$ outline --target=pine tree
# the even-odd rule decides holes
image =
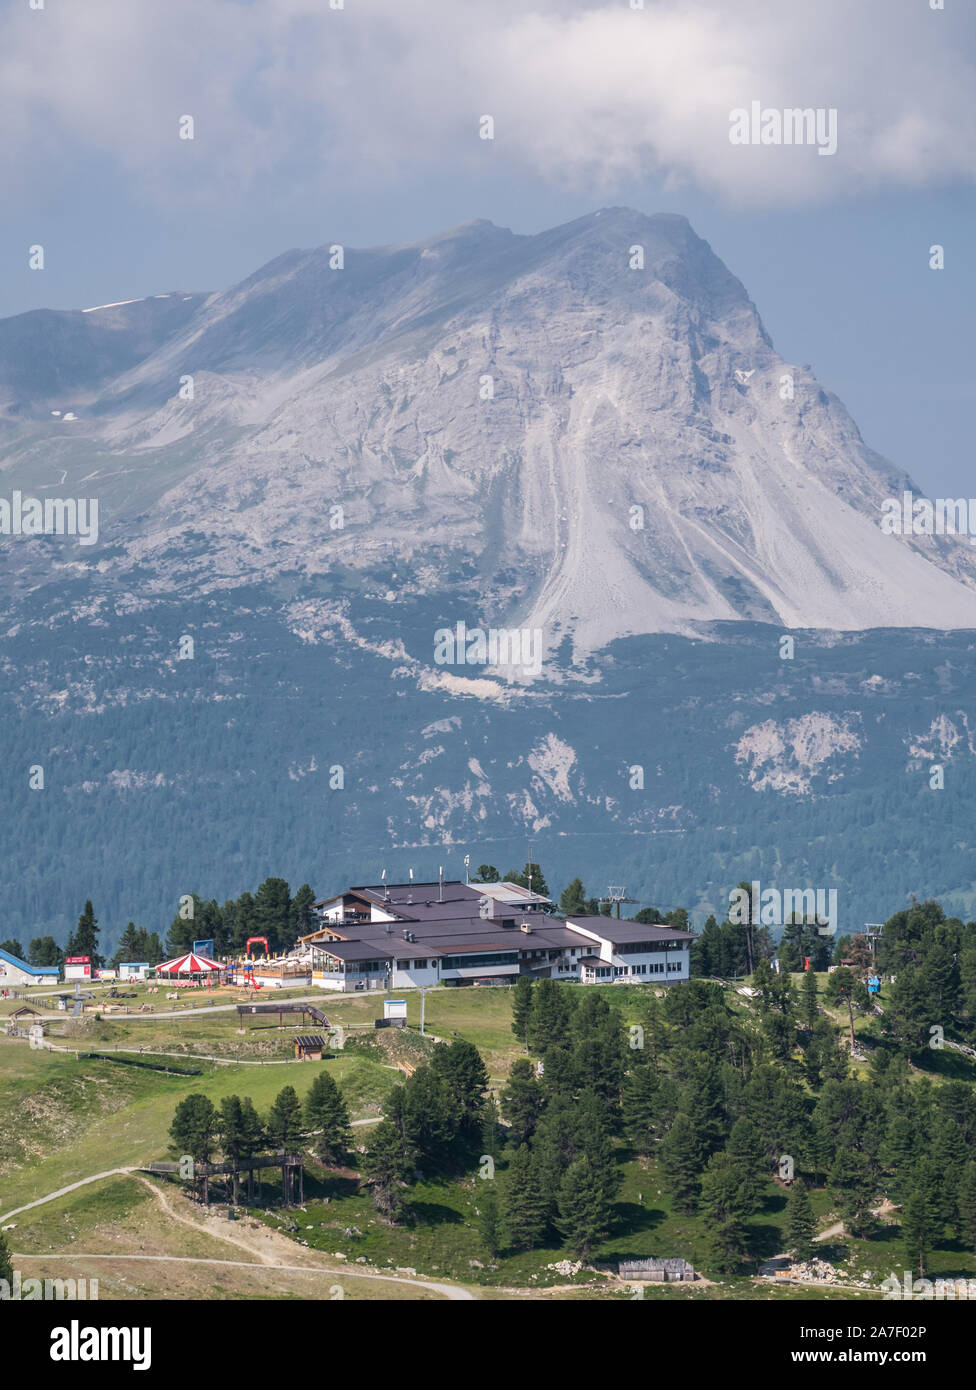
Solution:
[[[304,1113],[305,1125],[309,1132],[317,1131],[314,1135],[315,1150],[322,1163],[337,1164],[348,1148],[351,1138],[348,1110],[339,1088],[331,1075],[322,1070],[315,1078],[304,1102]]]
[[[533,861],[528,861],[521,872],[514,870],[509,871],[505,876],[505,881],[516,884],[544,897],[549,897],[550,893],[539,864]]]
[[[217,1130],[220,1137],[222,1150],[228,1160],[234,1164],[233,1181],[233,1198],[235,1206],[239,1199],[239,1164],[243,1154],[244,1127],[241,1102],[236,1094],[221,1099],[217,1124]]]
[[[565,1041],[567,1033],[568,1013],[568,999],[564,987],[548,978],[534,984],[529,1031],[530,1047],[543,1058],[548,1048]]]
[[[481,1132],[483,1153],[494,1159],[498,1158],[499,1145],[500,1113],[498,1105],[493,1095],[488,1096],[482,1113]]]
[[[254,928],[253,934],[261,935],[267,938],[272,953],[289,948],[293,943],[291,902],[288,882],[281,878],[269,877],[259,887],[255,895],[253,906]]]
[[[807,1029],[812,1030],[819,1017],[817,998],[817,974],[811,969],[804,973],[802,985],[801,1016],[803,1024]]]
[[[586,903],[585,889],[581,879],[577,877],[572,880],[562,892],[560,896],[560,911],[566,917],[582,915],[585,913]]]
[[[305,1137],[305,1130],[302,1118],[302,1107],[298,1095],[292,1086],[285,1086],[280,1090],[271,1107],[266,1126],[269,1139],[276,1149],[288,1151],[297,1149]]]
[[[757,1129],[746,1117],[741,1116],[733,1124],[726,1149],[728,1156],[737,1163],[743,1174],[744,1189],[748,1205],[747,1215],[753,1215],[762,1210],[769,1168],[761,1138]]]
[[[728,1274],[734,1273],[742,1262],[746,1246],[746,1232],[745,1221],[750,1212],[751,1201],[748,1189],[747,1176],[740,1164],[727,1153],[719,1153],[712,1156],[701,1179],[699,1205],[708,1232],[709,1258],[714,1269],[719,1273]]]
[[[129,921],[120,938],[118,945],[109,962],[111,969],[117,969],[122,962],[133,962],[146,959],[136,953],[138,949],[138,930],[133,922]]]
[[[925,1275],[926,1260],[933,1247],[939,1223],[930,1196],[920,1189],[914,1189],[903,1204],[901,1219],[902,1238],[909,1267],[921,1278]]]
[[[494,865],[483,864],[478,866],[476,874],[471,879],[471,883],[495,883],[500,881],[500,874],[498,870]]]
[[[969,1161],[966,1165],[960,1177],[957,1193],[957,1216],[956,1229],[962,1244],[970,1250],[976,1250],[976,1162]]]
[[[451,1148],[460,1128],[462,1117],[461,1109],[444,1078],[436,1073],[428,1063],[418,1067],[407,1079],[403,1087],[402,1129],[409,1146],[415,1151],[417,1162],[425,1167],[442,1168],[451,1157]]]
[[[786,1204],[784,1232],[786,1248],[797,1261],[807,1261],[814,1252],[813,1238],[816,1223],[812,1204],[806,1187],[801,1178],[795,1178]]]
[[[845,1148],[839,1148],[828,1177],[828,1184],[838,1203],[846,1228],[851,1235],[858,1237],[864,1236],[873,1224],[871,1204],[876,1192],[877,1185],[866,1157],[858,1151]]]
[[[268,1142],[264,1127],[250,1097],[244,1097],[241,1102],[240,1139],[243,1155],[248,1158],[254,1157]]]
[[[66,956],[89,956],[93,970],[104,965],[104,958],[98,954],[98,923],[95,917],[91,900],[86,900],[75,931],[70,935],[68,945],[65,952]]]
[[[483,1184],[482,1194],[479,1200],[479,1224],[481,1243],[487,1254],[492,1258],[496,1256],[501,1245],[501,1220],[497,1193],[494,1180],[486,1180]]]
[[[488,1074],[480,1054],[474,1044],[463,1038],[459,1038],[449,1044],[439,1046],[433,1053],[429,1064],[433,1072],[444,1080],[457,1106],[460,1131],[467,1137],[473,1136],[480,1126],[488,1082]]]
[[[528,1146],[523,1144],[514,1153],[509,1167],[503,1201],[505,1221],[510,1243],[517,1250],[531,1249],[541,1244],[546,1232],[547,1222],[547,1203],[542,1192],[537,1165]]]
[[[15,957],[20,960],[26,960],[25,950],[19,940],[11,938],[0,943],[0,949]]]
[[[659,1083],[653,1068],[648,1065],[638,1065],[625,1077],[622,1099],[622,1118],[624,1131],[629,1142],[638,1153],[646,1155],[651,1151],[656,1136]]]
[[[209,1163],[215,1150],[218,1125],[217,1112],[209,1099],[201,1093],[192,1093],[178,1103],[170,1129],[170,1152],[178,1157],[189,1156],[197,1163]]]
[[[529,1032],[532,1002],[533,984],[530,976],[519,976],[512,993],[512,1033],[528,1051],[529,1041]]]
[[[611,1210],[602,1176],[585,1154],[568,1167],[559,1190],[557,1227],[577,1259],[588,1259],[594,1249],[607,1235],[610,1223]]]
[[[660,1165],[677,1210],[684,1215],[696,1211],[700,1193],[700,1176],[704,1161],[701,1144],[687,1115],[678,1112],[669,1132],[659,1147]]]
[[[533,1063],[527,1058],[517,1058],[512,1064],[507,1082],[501,1093],[501,1102],[504,1115],[510,1122],[510,1134],[514,1143],[520,1145],[530,1139],[534,1134],[543,1109],[542,1090],[536,1077]]]
[[[402,1218],[406,1207],[405,1187],[412,1165],[412,1158],[406,1141],[395,1123],[385,1118],[374,1127],[367,1150],[361,1165],[365,1177],[373,1189],[374,1202],[380,1212],[394,1223]]]
[[[294,939],[307,934],[313,930],[314,924],[311,908],[315,898],[314,892],[306,882],[296,892],[291,902],[291,931]]]
[[[36,966],[50,967],[60,970],[64,963],[64,954],[51,935],[32,939],[29,946],[28,962]]]

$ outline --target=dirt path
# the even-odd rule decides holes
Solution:
[[[832,1238],[845,1235],[844,1224],[841,1220],[812,1238],[815,1243],[822,1242]],[[878,1217],[884,1217],[899,1208],[887,1198],[872,1210],[872,1214]]]
[[[392,1272],[364,1271],[358,1266],[345,1263],[339,1266],[325,1265],[315,1251],[306,1252],[286,1236],[258,1222],[251,1230],[227,1231],[225,1219],[212,1212],[199,1211],[180,1196],[167,1193],[135,1167],[119,1167],[93,1176],[62,1188],[0,1217],[1,1222],[95,1181],[117,1175],[131,1176],[144,1185],[159,1204],[169,1220],[225,1244],[238,1248],[253,1257],[249,1262],[222,1260],[218,1258],[73,1252],[55,1255],[15,1255],[19,1259],[97,1259],[223,1265],[245,1268],[273,1268],[285,1271],[327,1275],[335,1279],[345,1277],[403,1284],[436,1291],[450,1301],[473,1301],[476,1296],[463,1286],[409,1277]],[[292,1263],[297,1257],[302,1263]]]
[[[312,1265],[294,1265],[270,1263],[259,1265],[252,1261],[223,1260],[218,1258],[76,1252],[68,1254],[24,1254],[16,1251],[13,1256],[18,1260],[71,1260],[77,1262],[85,1260],[109,1260],[116,1262],[170,1263],[227,1267],[249,1270],[266,1267],[286,1272],[308,1275],[320,1274],[334,1279],[343,1277],[408,1285],[439,1293],[448,1301],[473,1301],[475,1296],[467,1290],[458,1286],[391,1274],[364,1272],[358,1267],[330,1268]]]

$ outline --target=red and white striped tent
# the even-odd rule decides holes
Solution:
[[[196,954],[191,951],[156,967],[157,974],[176,975],[207,975],[214,972],[219,972],[222,968],[220,964],[206,957]]]

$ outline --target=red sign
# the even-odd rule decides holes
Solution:
[[[77,956],[75,957],[66,957],[66,964],[85,964],[90,963],[90,956]]]

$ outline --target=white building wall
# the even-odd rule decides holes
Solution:
[[[405,968],[401,968],[399,962],[394,969],[393,988],[418,988],[422,986],[431,986],[439,983],[440,975],[436,958],[432,958],[432,963],[425,969],[418,969],[415,962],[404,962]]]

